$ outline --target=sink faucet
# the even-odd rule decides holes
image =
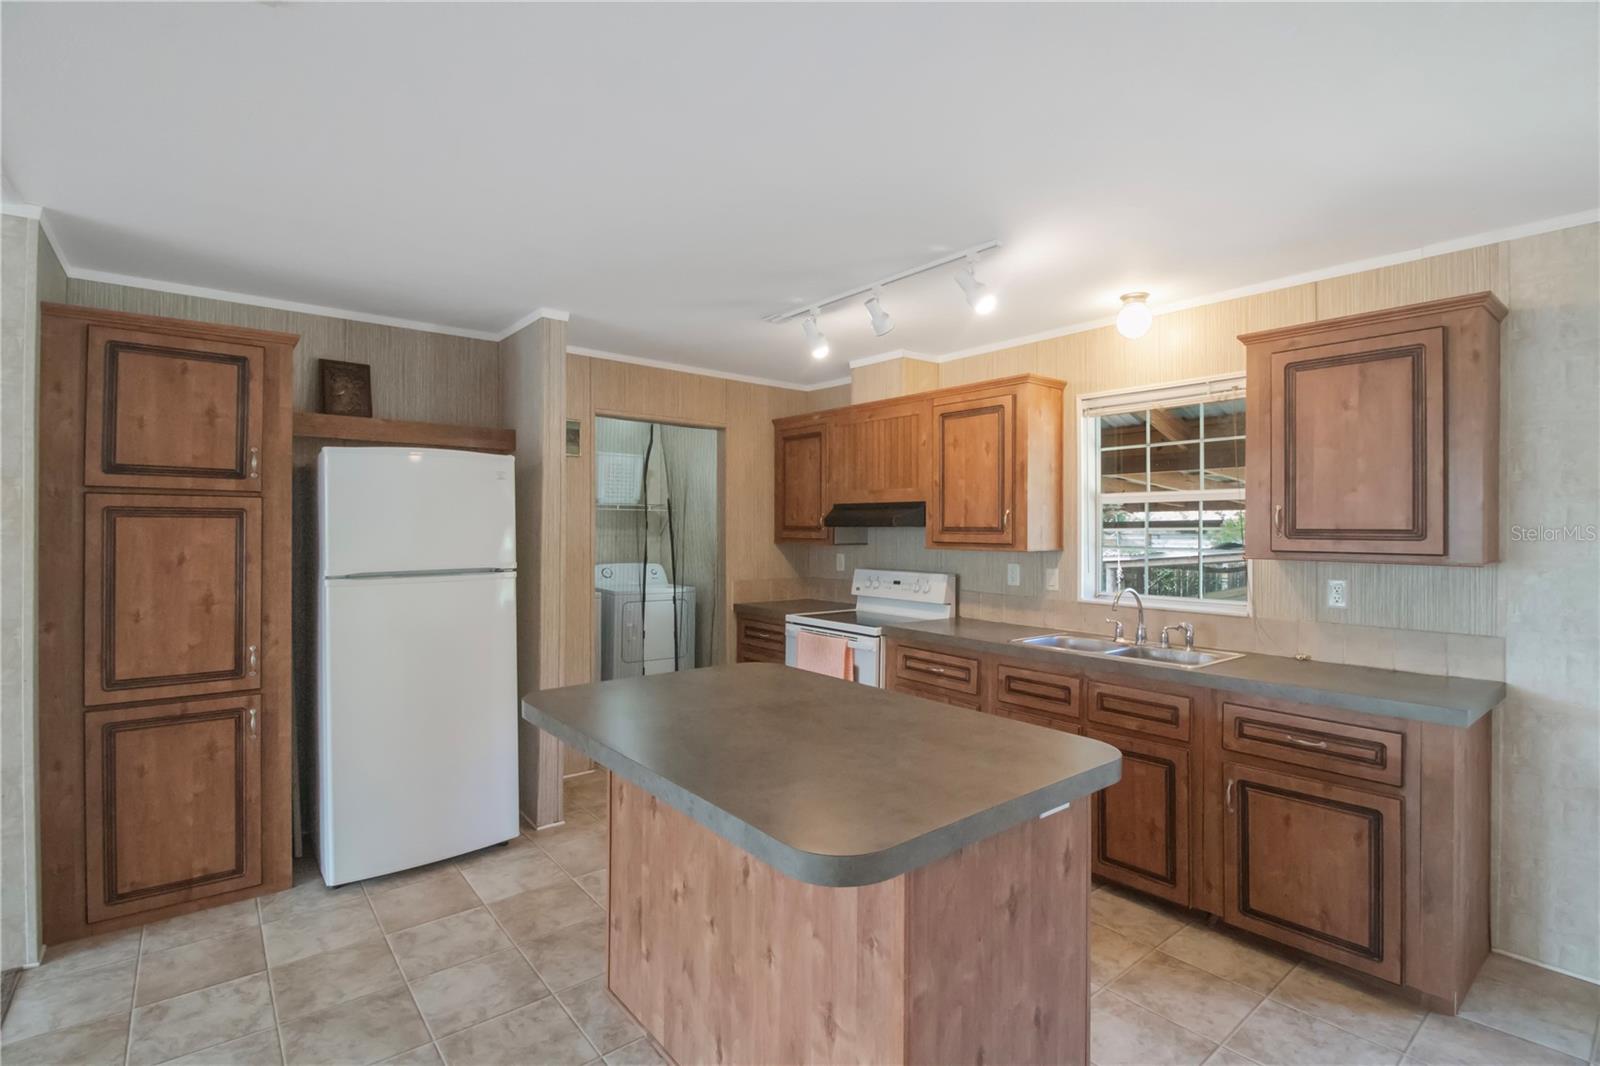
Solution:
[[[1117,592],[1112,604],[1112,612],[1116,611],[1124,594],[1131,594],[1134,598],[1137,609],[1137,621],[1134,644],[1143,645],[1147,638],[1147,633],[1142,596],[1130,586],[1126,586]],[[1116,622],[1118,638],[1121,633],[1121,624]]]
[[[1164,648],[1170,648],[1169,632],[1173,630],[1182,630],[1184,634],[1184,644],[1186,649],[1192,651],[1194,647],[1194,628],[1192,624],[1187,622],[1181,622],[1163,627],[1160,634],[1160,646]]]

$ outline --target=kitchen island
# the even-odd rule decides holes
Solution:
[[[536,692],[523,699],[523,717],[611,770],[608,987],[673,1058],[681,1062],[1087,1062],[1090,805],[1082,800],[1119,779],[1120,755],[1108,744],[767,664],[742,664]]]

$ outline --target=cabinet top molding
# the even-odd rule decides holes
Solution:
[[[299,334],[217,323],[205,323],[83,306],[44,302],[40,306],[43,313],[60,317],[73,318],[131,329],[186,337],[207,338],[224,337],[239,340],[252,340],[258,343],[294,347],[300,340]]]
[[[1247,346],[1289,337],[1305,337],[1432,314],[1441,314],[1481,308],[1489,313],[1499,322],[1507,315],[1507,307],[1491,292],[1486,291],[1449,298],[1374,311],[1242,334],[1236,338]]]
[[[1066,382],[1037,374],[1025,374],[950,386],[878,400],[815,411],[772,420],[776,426],[799,425],[847,413],[853,414],[903,405],[913,402],[934,401],[953,396],[968,396],[981,394],[989,390],[1000,390],[1025,384],[1031,384],[1059,390],[1065,390]]]

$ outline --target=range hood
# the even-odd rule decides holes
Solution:
[[[823,525],[830,528],[903,527],[924,527],[926,523],[926,504],[921,501],[891,503],[838,504],[824,517]]]

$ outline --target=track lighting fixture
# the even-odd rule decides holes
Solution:
[[[1147,304],[1149,292],[1127,292],[1120,297],[1122,305],[1116,319],[1116,325],[1119,333],[1130,339],[1138,339],[1147,333],[1153,321],[1153,315]]]
[[[956,264],[962,264],[955,278],[973,311],[980,315],[990,314],[996,309],[998,301],[994,292],[976,278],[975,269],[979,257],[1000,247],[999,242],[992,241],[940,256],[934,260],[860,286],[846,290],[818,301],[797,301],[788,309],[763,316],[766,322],[780,324],[802,319],[803,332],[811,355],[819,360],[827,357],[832,349],[817,324],[822,310],[866,296],[864,303],[874,334],[880,338],[894,330],[894,320],[883,308],[881,290],[888,285]]]
[[[830,354],[830,346],[825,336],[821,333],[817,323],[817,310],[813,309],[806,316],[803,322],[803,330],[810,353],[814,359],[824,359]]]
[[[891,316],[883,309],[879,294],[875,291],[865,302],[865,307],[868,312],[874,334],[880,337],[884,336],[891,332],[894,326]]]
[[[956,274],[954,280],[964,293],[969,304],[976,314],[987,315],[994,311],[997,305],[997,296],[975,277],[975,257],[969,256],[966,263]]]

